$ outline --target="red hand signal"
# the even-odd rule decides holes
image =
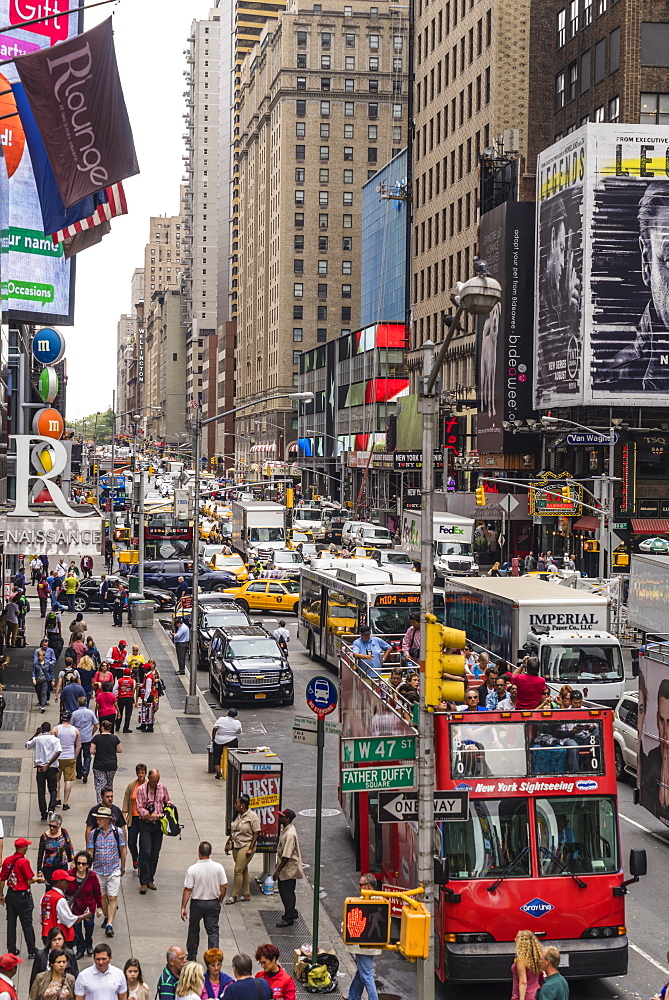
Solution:
[[[367,919],[359,907],[348,909],[347,918],[347,929],[350,937],[354,938],[358,938],[362,935],[367,923]]]

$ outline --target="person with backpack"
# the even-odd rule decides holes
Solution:
[[[48,885],[52,887],[54,880],[54,873],[57,869],[61,869],[71,862],[74,854],[72,842],[68,830],[62,827],[63,817],[55,811],[49,819],[48,828],[41,834],[38,845],[37,869],[42,872]],[[50,927],[42,935],[46,936]]]
[[[52,610],[47,614],[45,622],[45,633],[49,646],[53,651],[57,662],[62,652],[64,645],[64,641],[62,637],[62,617],[57,609],[52,607]]]
[[[93,858],[91,869],[98,878],[102,899],[102,908],[105,919],[104,928],[107,937],[114,937],[113,923],[117,908],[117,900],[121,878],[125,875],[127,848],[123,830],[116,827],[112,822],[112,810],[101,804],[94,815],[97,821],[97,827],[90,832],[86,848]]]
[[[40,606],[40,616],[42,619],[46,618],[47,610],[47,605],[50,595],[50,588],[46,577],[41,577],[37,585],[37,595]]]
[[[19,589],[14,598],[18,608],[19,629],[19,633],[23,633],[24,643],[25,646],[25,622],[27,614],[31,611],[30,604],[23,589]]]
[[[149,770],[146,784],[139,787],[136,798],[137,810],[139,818],[140,839],[139,866],[140,894],[146,894],[147,889],[156,890],[155,876],[163,840],[162,819],[165,807],[172,804],[168,790],[160,780],[160,772],[155,769]]]
[[[67,675],[67,681],[64,686],[61,693],[61,702],[62,710],[70,713],[71,715],[76,712],[79,706],[79,698],[86,699],[86,693],[83,687],[77,680],[73,672]]]
[[[113,783],[118,767],[118,754],[122,753],[121,741],[114,733],[114,720],[108,717],[100,720],[100,732],[91,739],[91,753],[93,757],[93,777],[96,796],[100,804],[102,789],[106,787],[113,788]]]
[[[53,669],[56,663],[54,651],[49,647],[46,639],[42,639],[39,647],[35,650],[33,658],[32,680],[38,700],[40,712],[44,713],[45,708],[49,701],[49,697],[55,681]]]

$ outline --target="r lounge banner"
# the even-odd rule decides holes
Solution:
[[[32,53],[16,60],[16,67],[45,146],[65,208],[94,193],[139,172],[132,134],[117,66],[113,38],[112,23],[110,18],[89,31],[52,48]]]

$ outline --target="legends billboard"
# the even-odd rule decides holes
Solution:
[[[574,404],[665,405],[669,387],[669,236],[669,127],[589,123],[539,154],[537,172],[537,263],[535,281],[535,405],[540,409]]]
[[[535,206],[531,203],[508,202],[482,215],[480,223],[480,254],[488,265],[490,274],[502,285],[502,300],[480,324],[478,357],[479,363],[480,406],[477,421],[478,448],[480,453],[498,453],[503,451],[503,421],[513,425],[533,415],[532,396],[533,347],[532,336],[532,316],[534,257],[534,224]]]

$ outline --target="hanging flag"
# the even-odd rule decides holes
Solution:
[[[127,213],[127,205],[123,186],[121,182],[105,189],[100,194],[106,197],[88,217],[77,221],[51,234],[54,243],[61,243],[77,235],[109,221],[113,218]]]
[[[116,60],[111,18],[87,32],[55,46],[16,58],[15,64],[47,153],[65,209],[84,198],[139,172],[131,128],[125,103]]]

